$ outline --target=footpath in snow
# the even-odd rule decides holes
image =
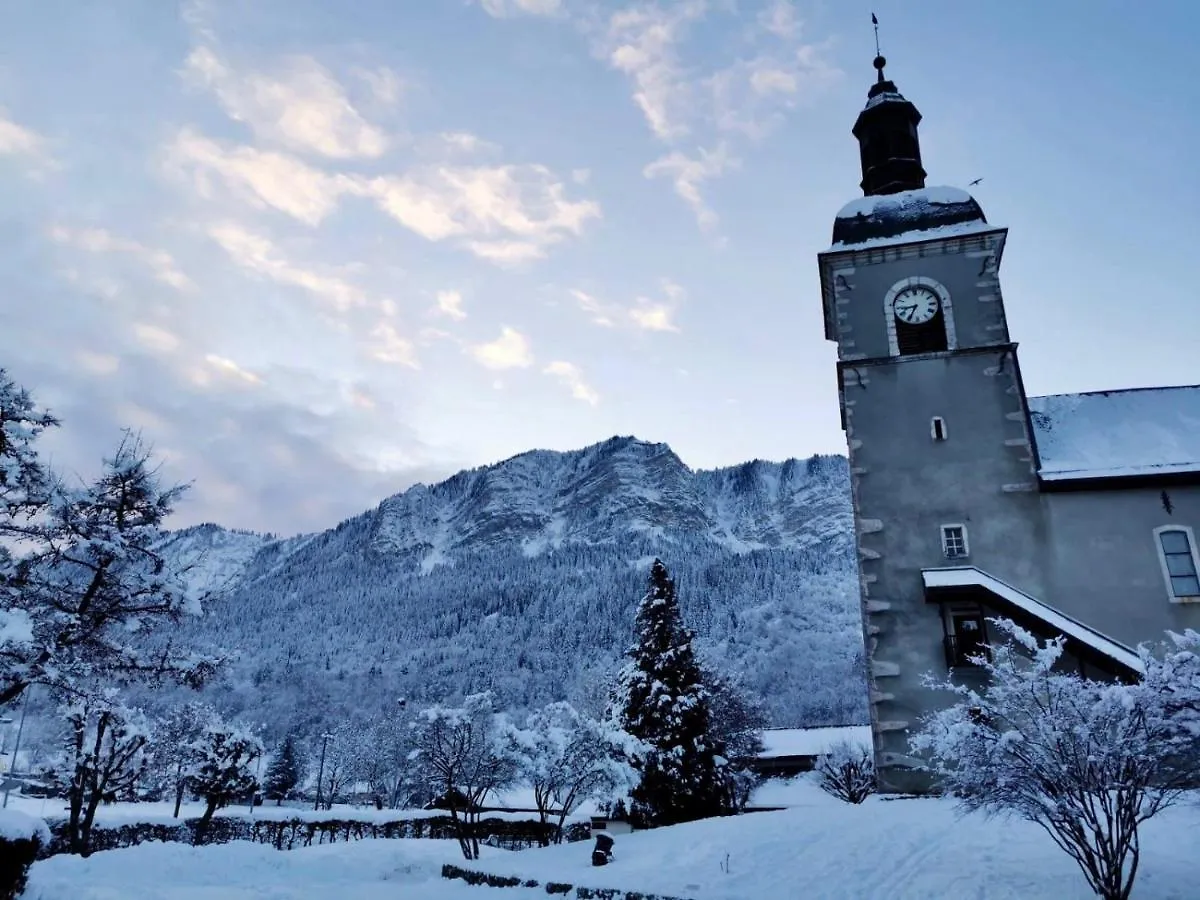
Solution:
[[[822,793],[808,781],[787,786],[767,784],[772,802],[788,801],[793,808],[697,822],[616,837],[615,860],[605,868],[590,866],[590,844],[573,844],[490,856],[473,864],[459,861],[456,865],[482,872],[588,887],[646,891],[693,900],[833,900],[900,900],[904,898],[972,898],[976,900],[1066,900],[1094,898],[1074,862],[1055,846],[1039,827],[1022,821],[960,815],[951,800],[870,798],[860,806],[847,805]],[[1200,895],[1194,844],[1200,828],[1200,797],[1193,797],[1142,826],[1142,859],[1133,897],[1190,900]]]

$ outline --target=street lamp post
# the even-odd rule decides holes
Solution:
[[[12,760],[9,770],[9,776],[11,777],[17,765],[18,755],[26,714],[28,710],[30,695],[33,689],[31,685],[25,688],[25,698],[12,753]],[[11,788],[6,788],[4,793],[3,804],[1,808],[7,808]]]
[[[316,799],[314,807],[314,811],[319,810],[321,802],[321,795],[323,776],[323,772],[328,741],[334,736],[329,733],[324,733],[321,735],[322,741],[322,747],[320,759],[317,789]]]

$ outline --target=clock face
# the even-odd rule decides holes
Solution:
[[[940,307],[940,300],[937,294],[927,287],[919,286],[912,286],[901,291],[894,297],[893,308],[895,317],[906,324],[919,325],[929,322],[937,313]]]

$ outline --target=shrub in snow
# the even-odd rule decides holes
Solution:
[[[508,738],[522,781],[533,789],[536,807],[542,823],[548,823],[553,810],[558,813],[553,832],[558,843],[562,841],[564,820],[586,799],[609,800],[616,794],[628,792],[637,782],[637,775],[629,761],[644,751],[640,742],[608,723],[603,723],[584,716],[567,702],[550,703],[529,716],[523,728],[509,728]]]
[[[631,660],[621,671],[612,704],[622,729],[647,744],[645,757],[637,761],[641,781],[632,791],[631,819],[645,825],[668,825],[721,814],[727,810],[719,749],[711,736],[710,699],[693,647],[694,633],[683,625],[674,584],[661,560],[655,560],[650,570],[649,589],[640,604],[635,619],[637,642],[627,653]]]
[[[257,782],[252,766],[264,751],[260,740],[245,727],[217,720],[207,725],[203,733],[190,747],[193,760],[187,767],[185,779],[188,789],[205,800],[205,809],[197,824],[196,843],[203,843],[209,825],[216,810],[257,789]]]
[[[50,843],[50,832],[43,820],[12,810],[0,810],[0,900],[14,900],[21,895],[25,887],[28,870],[37,857]]]
[[[479,821],[481,804],[489,794],[512,785],[516,779],[518,770],[517,760],[508,737],[510,727],[506,717],[495,711],[492,693],[486,692],[467,696],[460,708],[434,707],[423,710],[413,726],[417,734],[417,749],[414,754],[421,780],[433,796],[447,798],[458,841],[465,858],[470,860],[479,859]]]
[[[69,813],[67,831],[70,852],[89,855],[91,851],[91,834],[96,813],[102,802],[109,802],[129,793],[145,772],[147,760],[145,749],[149,739],[148,723],[141,711],[121,706],[114,688],[102,692],[77,694],[59,708],[65,724],[62,749],[45,774],[46,779],[66,793]]]
[[[875,773],[871,749],[842,741],[832,746],[829,752],[820,757],[817,766],[819,785],[825,792],[846,802],[854,804],[861,804],[875,789]]]
[[[1015,815],[1038,824],[1079,865],[1093,891],[1107,900],[1126,900],[1132,888],[1140,856],[1138,826],[1176,800],[1189,774],[1188,759],[1194,740],[1180,728],[1179,673],[1195,663],[1182,658],[1154,664],[1143,649],[1148,674],[1139,684],[1101,683],[1053,670],[1063,653],[1064,638],[1042,642],[1005,619],[991,620],[1010,639],[991,647],[991,657],[977,657],[989,677],[982,691],[949,682],[929,684],[960,697],[956,705],[929,716],[911,741],[914,751],[927,754],[931,767],[966,809]]]

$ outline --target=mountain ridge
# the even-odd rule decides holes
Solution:
[[[200,559],[191,576],[195,591],[223,589],[202,621],[185,626],[199,642],[238,646],[243,657],[222,689],[228,701],[279,723],[311,714],[279,693],[363,705],[356,692],[378,690],[432,702],[473,689],[491,688],[514,708],[562,698],[593,702],[628,642],[648,560],[663,557],[680,585],[682,607],[706,654],[762,697],[777,724],[863,718],[866,698],[846,696],[845,684],[862,666],[846,458],[820,455],[777,462],[757,460],[715,469],[692,470],[666,445],[619,435],[575,451],[533,450],[393,494],[374,507],[327,530],[283,539],[206,524],[170,533],[166,545],[179,559]]]

